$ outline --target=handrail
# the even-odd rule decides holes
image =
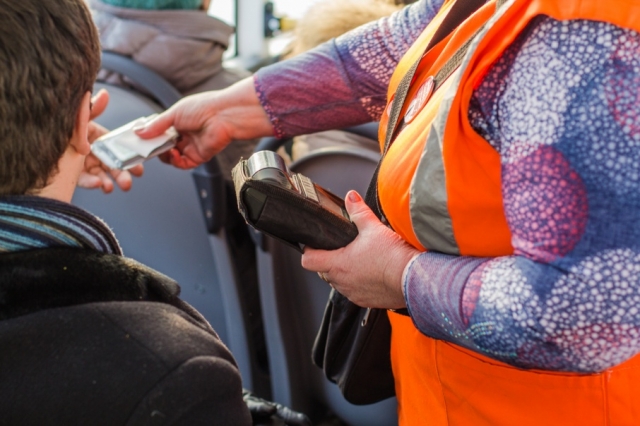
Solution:
[[[163,108],[167,109],[179,100],[183,95],[161,76],[154,71],[134,61],[130,58],[110,51],[103,51],[101,68],[120,74],[125,76],[145,91],[156,100]]]

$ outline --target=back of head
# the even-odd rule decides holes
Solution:
[[[199,9],[202,5],[202,0],[101,0],[102,2],[113,6],[136,9],[155,10],[182,9],[192,10]]]
[[[57,164],[67,148],[72,135],[81,101],[86,92],[91,90],[100,64],[99,38],[84,0],[3,0],[0,9],[0,93],[0,195],[30,193],[45,186],[48,180],[57,170]]]

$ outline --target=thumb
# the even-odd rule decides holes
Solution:
[[[345,206],[350,217],[350,218],[357,227],[360,232],[369,224],[373,222],[379,222],[379,221],[373,212],[366,204],[362,198],[357,192],[352,190],[346,195]]]
[[[91,102],[92,102],[91,114],[90,119],[92,120],[99,116],[103,113],[107,106],[109,101],[109,96],[108,92],[104,89],[100,89],[92,98]]]
[[[133,128],[134,132],[143,139],[148,139],[162,135],[174,124],[175,116],[173,112],[169,111],[164,112],[145,123],[137,126]]]

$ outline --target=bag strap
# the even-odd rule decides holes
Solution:
[[[387,223],[379,204],[377,188],[378,173],[383,159],[391,143],[397,134],[397,129],[403,127],[398,125],[398,120],[416,71],[424,55],[421,55],[408,71],[399,83],[392,105],[387,126],[383,151],[366,193],[365,202],[383,223]],[[447,36],[486,2],[486,0],[457,0],[449,11],[426,48],[425,53]],[[459,48],[434,76],[434,91],[438,89],[442,84],[460,65],[472,41],[481,29],[479,29]],[[496,10],[502,6],[508,0],[497,0]]]
[[[388,122],[383,153],[385,153],[393,138],[398,125],[399,114],[403,107],[412,81],[416,71],[423,56],[428,52],[443,39],[445,38],[465,20],[486,3],[487,0],[457,0],[434,34],[423,54],[413,65],[408,71],[401,81],[398,86]],[[445,81],[460,64],[469,47],[470,43],[481,30],[478,30],[465,42],[443,66],[440,70],[434,77],[434,91]],[[509,0],[497,0],[496,5],[497,10]]]
[[[388,146],[394,135],[398,122],[399,114],[403,107],[414,76],[424,54],[429,51],[443,39],[445,38],[465,20],[485,3],[485,0],[457,0],[452,7],[428,44],[424,52],[412,66],[408,71],[400,82],[396,91],[395,98],[392,102],[392,108],[390,112],[385,139],[385,145],[383,153],[387,150]]]

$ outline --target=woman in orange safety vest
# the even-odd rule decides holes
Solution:
[[[354,192],[347,194],[347,208],[360,233],[354,243],[335,251],[306,250],[302,262],[307,269],[321,272],[336,289],[361,306],[395,309],[407,306],[410,317],[389,313],[392,325],[392,360],[401,425],[640,425],[640,360],[635,356],[640,350],[640,108],[637,94],[640,76],[640,2],[589,0],[532,0],[488,1],[428,52],[424,50],[455,1],[422,0],[391,17],[362,27],[296,59],[261,69],[254,78],[224,92],[208,94],[182,102],[141,132],[149,137],[173,124],[183,135],[183,142],[170,154],[173,165],[188,168],[208,159],[234,138],[255,137],[262,134],[292,135],[379,119],[384,137],[397,86],[414,63],[418,64],[401,113],[396,137],[385,151],[378,178],[378,200],[388,226],[382,224]],[[451,74],[434,82],[434,77],[468,41],[463,59]],[[245,122],[231,115],[242,112]]]

